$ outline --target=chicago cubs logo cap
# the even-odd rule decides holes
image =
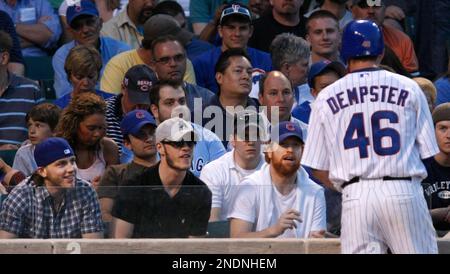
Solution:
[[[69,144],[65,139],[57,137],[51,137],[46,139],[40,143],[36,145],[34,152],[34,156],[36,163],[38,167],[45,167],[50,164],[58,160],[68,157],[74,156],[74,152]]]
[[[149,94],[151,87],[157,83],[158,79],[155,72],[152,69],[145,65],[142,64],[131,67],[126,73],[124,77],[123,84],[127,90],[129,97],[130,101],[135,104],[150,104]]]
[[[330,69],[334,71],[341,77],[345,76],[346,72],[346,69],[344,65],[340,62],[336,61],[323,60],[313,64],[310,69],[310,71],[308,75],[308,83],[309,87],[313,88],[314,82],[315,77],[316,77],[322,74],[326,69]]]
[[[283,121],[278,124],[272,128],[271,133],[271,141],[273,142],[280,143],[282,142],[289,137],[294,136],[301,140],[300,141],[304,143],[303,137],[302,130],[297,122],[285,121]]]
[[[241,4],[236,3],[232,3],[224,7],[222,11],[220,19],[219,24],[222,25],[226,22],[226,20],[232,17],[240,17],[246,21],[247,21],[251,24],[251,14],[249,9],[245,6]]]
[[[66,18],[69,25],[72,25],[72,22],[78,17],[82,15],[89,15],[98,17],[99,13],[94,2],[87,0],[82,0],[80,1],[73,1],[70,3],[68,3],[68,7],[66,13]]]
[[[155,119],[154,119],[148,111],[138,109],[127,113],[124,117],[121,123],[121,130],[123,135],[125,136],[129,134],[133,135],[137,135],[141,128],[146,125],[148,124],[152,125],[156,128],[157,127]]]

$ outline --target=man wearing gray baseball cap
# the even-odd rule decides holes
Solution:
[[[116,238],[184,238],[205,236],[210,215],[211,203],[211,193],[206,184],[192,174],[189,170],[192,160],[193,150],[197,137],[191,124],[183,119],[176,117],[164,121],[156,128],[155,141],[161,160],[157,165],[148,169],[140,176],[129,181],[129,185],[136,185],[141,187],[125,188],[120,190],[112,211],[113,220],[112,236]]]

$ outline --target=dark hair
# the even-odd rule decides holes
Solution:
[[[309,23],[313,20],[321,18],[330,18],[334,20],[336,24],[338,29],[339,29],[339,20],[334,14],[329,11],[325,10],[318,10],[314,12],[307,18],[305,25],[306,27],[306,33],[310,32],[309,31]]]
[[[220,72],[220,73],[224,73],[227,68],[229,67],[230,63],[229,59],[232,57],[244,57],[251,62],[251,60],[247,53],[245,49],[239,48],[231,48],[221,53],[221,54],[215,66],[215,73]]]
[[[175,36],[171,35],[164,35],[153,40],[150,48],[152,52],[153,53],[155,48],[158,44],[160,44],[168,42],[176,42],[180,45],[184,52],[184,48],[183,45]],[[154,56],[152,53],[152,59],[155,60]]]
[[[170,0],[168,1],[164,1],[159,3],[154,7],[152,11],[152,15],[161,14],[165,14],[174,17],[179,14],[182,14],[184,18],[186,16],[182,7],[179,3],[175,1]]]
[[[158,81],[158,83],[152,86],[149,93],[150,103],[158,106],[160,98],[160,91],[163,87],[168,86],[172,87],[175,89],[177,89],[180,85],[180,84],[175,82],[172,80],[160,80],[162,81]]]
[[[7,51],[9,54],[13,46],[13,42],[11,37],[7,32],[0,30],[0,51]]]
[[[32,120],[37,121],[48,124],[52,131],[55,129],[58,123],[61,113],[61,108],[54,104],[50,103],[42,103],[35,106],[27,113],[26,118],[27,123],[31,118]]]

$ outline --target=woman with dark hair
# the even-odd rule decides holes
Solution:
[[[105,113],[106,109],[106,103],[97,95],[93,93],[82,93],[71,100],[70,104],[64,109],[60,120],[56,130],[56,135],[67,140],[74,150],[76,157],[76,163],[78,167],[78,177],[91,182],[96,186],[108,165],[119,164],[119,154],[117,145],[109,138],[105,137],[106,129]]]

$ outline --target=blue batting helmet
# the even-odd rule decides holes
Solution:
[[[377,56],[382,54],[384,49],[384,45],[383,36],[378,26],[373,22],[369,20],[356,20],[348,23],[344,29],[342,39],[341,56],[347,63],[349,59],[356,57],[373,56]]]

